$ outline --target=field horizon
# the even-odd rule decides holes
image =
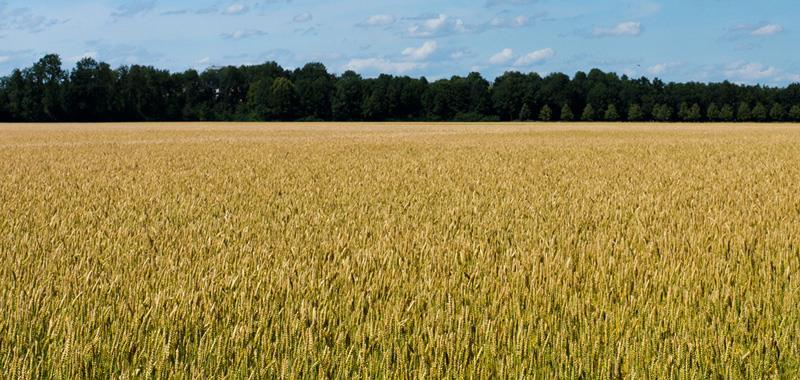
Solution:
[[[800,169],[800,124],[567,123],[219,123],[0,124],[0,369],[9,378],[168,378],[554,378],[791,378],[800,375]]]

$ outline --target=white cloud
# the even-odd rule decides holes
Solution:
[[[224,13],[230,15],[236,15],[246,13],[249,9],[247,6],[241,3],[235,3],[225,8]]]
[[[489,21],[488,25],[495,28],[519,28],[524,27],[530,25],[530,18],[526,16],[520,15],[512,18],[508,18],[501,16],[495,16]]]
[[[509,48],[506,48],[501,51],[495,54],[489,59],[489,63],[495,65],[503,64],[509,61],[513,58],[513,50]]]
[[[385,27],[394,24],[396,20],[394,16],[386,14],[380,14],[376,15],[373,15],[369,17],[364,21],[358,24],[358,26],[367,27]]]
[[[604,37],[627,36],[639,36],[641,33],[641,22],[628,21],[630,22],[622,22],[612,27],[597,27],[594,29],[592,34],[596,37]]]
[[[408,30],[408,34],[413,37],[422,38],[426,38],[454,34],[459,34],[468,32],[469,30],[463,20],[459,19],[452,19],[445,15],[438,15],[437,17],[427,18],[418,23],[411,26]]]
[[[299,23],[303,23],[308,22],[313,20],[313,17],[311,13],[307,12],[304,13],[296,15],[293,19],[294,22]]]
[[[753,30],[750,34],[754,36],[764,37],[765,36],[771,36],[783,32],[783,27],[779,25],[775,24],[768,24],[757,28]]]
[[[269,34],[263,31],[251,29],[247,29],[245,30],[239,30],[229,33],[224,33],[220,36],[226,39],[239,40],[254,37],[263,36]]]
[[[402,55],[412,60],[424,60],[436,51],[438,46],[437,42],[433,41],[428,41],[418,48],[410,47],[403,50]]]
[[[352,59],[345,65],[344,70],[352,70],[357,72],[372,71],[383,73],[391,73],[402,74],[412,70],[425,67],[425,65],[417,62],[395,62],[382,58],[367,58],[363,59]]]
[[[84,53],[79,55],[70,57],[65,60],[68,62],[77,62],[81,60],[86,58],[97,59],[98,55],[98,51],[88,51]]]
[[[521,57],[515,62],[514,66],[527,66],[540,63],[548,59],[553,57],[555,55],[555,51],[550,48],[544,48],[546,49],[537,50],[529,53]]]
[[[211,58],[209,57],[204,57],[196,62],[197,64],[202,65],[206,65],[210,64],[211,60]]]
[[[780,70],[772,66],[768,66],[758,63],[735,62],[726,66],[723,72],[727,78],[739,81],[750,81],[768,79],[774,78],[780,74]]]
[[[0,56],[0,64],[5,63],[11,60],[11,57],[7,56]]]
[[[660,63],[647,68],[646,70],[649,74],[654,75],[661,75],[668,71],[682,65],[679,63],[666,62],[668,63]]]

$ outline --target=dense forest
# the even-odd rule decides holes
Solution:
[[[731,83],[665,83],[658,79],[630,78],[594,69],[588,73],[578,72],[572,78],[558,72],[543,77],[535,73],[507,72],[490,82],[477,73],[429,82],[426,78],[384,75],[374,78],[364,78],[351,70],[336,76],[319,63],[310,63],[298,69],[288,70],[273,62],[258,65],[217,67],[200,72],[195,70],[173,73],[147,66],[124,66],[116,69],[90,58],[81,59],[71,71],[65,71],[58,55],[47,55],[29,68],[18,70],[0,80],[0,122],[25,122],[200,121],[334,120],[339,121],[502,121],[521,120],[568,121],[800,121],[800,83],[783,88],[738,85]]]

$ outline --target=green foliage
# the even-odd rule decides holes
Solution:
[[[735,115],[734,111],[733,106],[729,104],[725,104],[720,111],[719,116],[720,121],[730,122],[735,120]]]
[[[786,116],[786,112],[784,108],[781,104],[777,103],[774,103],[770,111],[770,118],[774,121],[783,121]]]
[[[644,115],[645,117],[642,107],[638,104],[631,104],[628,110],[628,120],[631,121],[640,121],[644,120]]]
[[[753,120],[760,122],[763,122],[768,120],[769,116],[767,108],[760,102],[756,104],[756,105],[753,109],[751,115]]]
[[[528,104],[523,104],[520,111],[518,120],[523,121],[530,121],[532,118],[532,112]]]
[[[573,112],[571,108],[568,104],[565,103],[562,107],[561,109],[560,118],[561,121],[572,121],[574,120],[574,116]]]
[[[604,114],[604,120],[609,121],[615,121],[619,120],[620,116],[615,105],[613,104],[609,104]]]
[[[594,121],[595,119],[595,111],[592,105],[591,104],[587,104],[582,113],[581,120],[584,121]]]
[[[752,120],[753,116],[749,105],[745,102],[741,102],[738,107],[737,109],[736,116],[737,121],[743,122]]]
[[[542,121],[546,122],[554,120],[553,119],[553,112],[550,106],[548,105],[544,105],[540,111],[539,116],[539,120]]]
[[[270,96],[268,100],[269,112],[274,117],[279,120],[291,120],[297,118],[296,112],[298,105],[298,97],[296,89],[293,83],[288,78],[278,78],[273,81],[270,92]]]
[[[790,109],[789,114],[789,118],[794,121],[800,121],[800,105],[795,105]]]
[[[364,89],[363,88],[363,80],[360,75],[352,71],[346,71],[336,83],[335,90],[332,101],[332,111],[334,119],[342,121],[356,120],[360,120],[362,116],[362,106]]]
[[[543,78],[536,73],[506,72],[491,83],[474,71],[465,77],[455,76],[429,83],[427,79],[382,74],[375,78],[363,78],[351,70],[339,76],[329,73],[322,63],[310,63],[289,72],[273,61],[257,65],[212,67],[200,73],[194,70],[174,73],[148,66],[124,66],[113,69],[107,64],[90,58],[80,60],[71,71],[64,71],[59,56],[50,54],[45,56],[30,67],[12,71],[8,76],[0,78],[0,122],[33,122],[66,121],[91,122],[132,121],[294,120],[447,121],[466,118],[480,120],[542,119],[544,106],[550,107],[550,120],[621,120],[641,121],[658,119],[653,111],[658,104],[678,105],[676,118],[671,114],[669,119],[694,122],[704,119],[700,104],[709,104],[705,119],[712,121],[786,120],[787,108],[776,109],[773,98],[787,104],[800,104],[800,83],[784,88],[736,85],[731,83],[665,83],[659,80],[634,79],[594,69],[587,73],[579,72],[572,78],[560,73],[552,73]],[[282,88],[279,99],[272,99],[273,84],[277,78],[283,78]],[[733,117],[723,116],[718,105],[734,104]],[[570,105],[591,105],[578,114]]]
[[[653,109],[653,116],[656,121],[665,122],[672,120],[673,112],[672,108],[668,105],[664,104],[656,104]]]
[[[712,102],[708,107],[706,114],[707,119],[710,121],[718,121],[722,118],[720,114],[721,112],[717,104]]]

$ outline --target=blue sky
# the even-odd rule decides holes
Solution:
[[[379,72],[439,78],[478,70],[490,79],[507,70],[572,73],[596,67],[633,76],[659,77],[667,81],[722,81],[779,85],[800,81],[800,56],[797,52],[797,16],[800,5],[796,0],[391,0],[376,1],[354,0],[325,1],[313,0],[0,0],[0,75],[8,74],[13,68],[27,66],[47,52],[59,53],[69,68],[80,58],[88,55],[116,66],[127,64],[147,64],[172,70],[203,69],[213,65],[248,64],[274,60],[289,69],[310,61],[323,62],[333,73],[353,69],[370,77]]]

